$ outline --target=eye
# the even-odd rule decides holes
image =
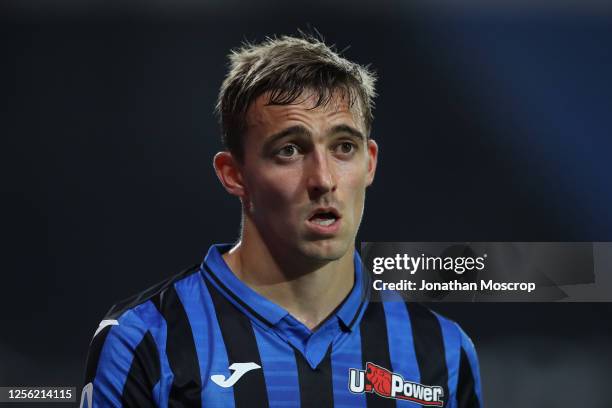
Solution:
[[[346,141],[340,143],[335,147],[335,151],[337,154],[344,155],[350,155],[356,151],[357,147],[355,144],[351,142]]]
[[[276,152],[276,156],[283,158],[291,158],[295,156],[299,153],[299,151],[298,147],[294,144],[288,144],[283,146]]]

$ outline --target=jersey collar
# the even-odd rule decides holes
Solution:
[[[256,292],[241,281],[231,270],[222,257],[222,254],[231,249],[232,244],[218,244],[210,247],[201,267],[203,274],[208,274],[216,285],[228,299],[259,319],[270,325],[275,326],[283,319],[290,316],[286,310]],[[350,293],[334,314],[346,330],[352,330],[362,313],[364,304],[367,300],[368,295],[364,290],[362,264],[359,255],[355,250],[354,261],[355,283]]]

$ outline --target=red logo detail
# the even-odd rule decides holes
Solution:
[[[388,370],[372,363],[368,362],[366,366],[366,377],[372,386],[374,391],[379,395],[386,397],[391,397],[391,381],[392,373]]]

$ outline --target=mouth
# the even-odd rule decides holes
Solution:
[[[315,231],[326,234],[332,233],[336,232],[339,227],[339,222],[341,217],[337,210],[333,208],[319,208],[312,212],[309,217],[308,222]]]

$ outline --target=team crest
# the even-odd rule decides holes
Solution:
[[[402,376],[370,362],[366,362],[366,371],[352,368],[349,369],[349,390],[353,393],[374,393],[382,397],[414,402],[423,406],[429,406],[440,407],[444,406],[443,398],[444,394],[442,386],[430,386],[404,380]]]

